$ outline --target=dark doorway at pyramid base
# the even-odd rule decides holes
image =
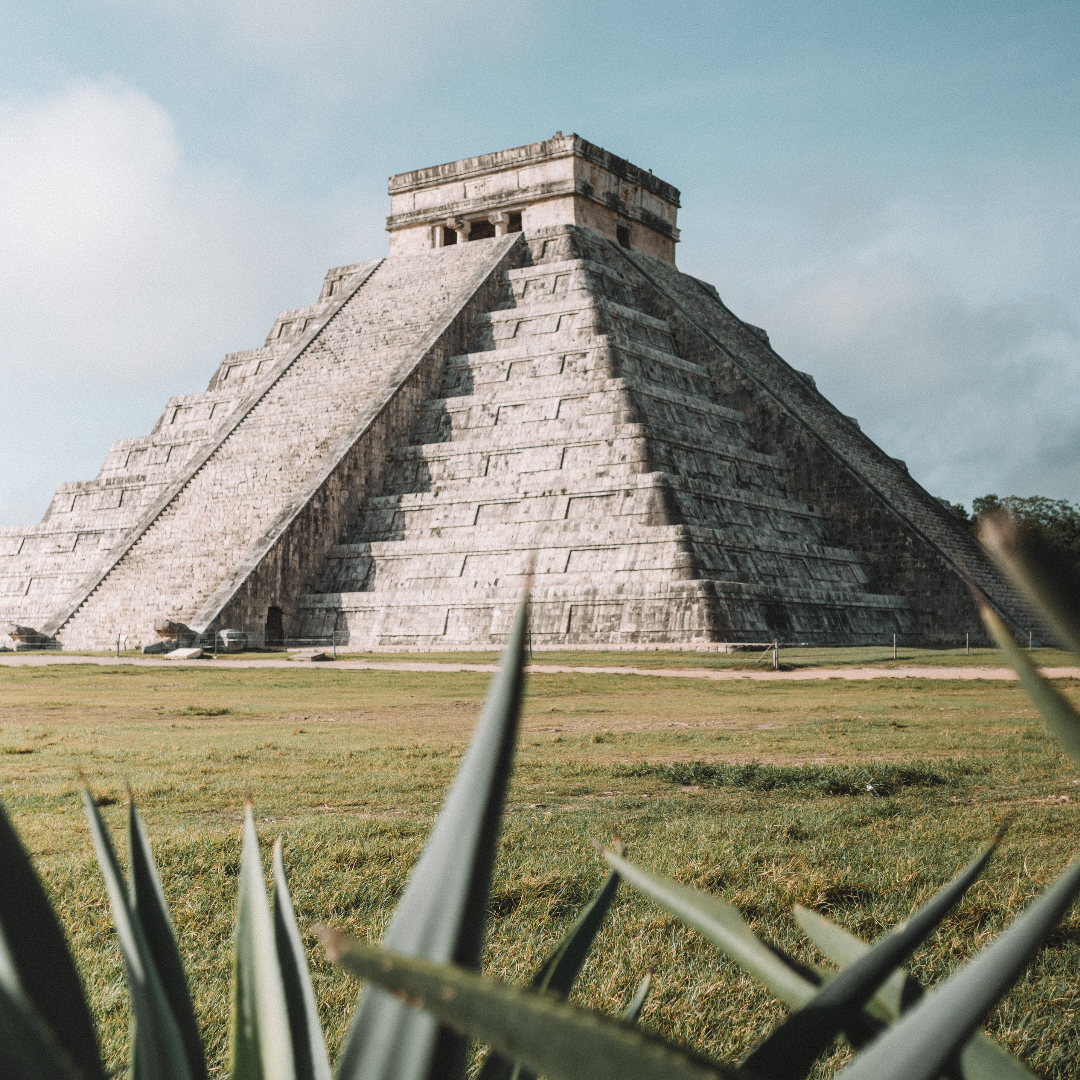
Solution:
[[[264,632],[264,642],[266,646],[282,646],[284,642],[283,610],[275,605],[268,608]]]

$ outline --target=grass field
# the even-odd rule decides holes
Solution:
[[[1080,780],[1014,683],[914,679],[809,683],[709,683],[589,674],[532,676],[497,868],[486,968],[502,977],[525,980],[602,878],[603,868],[590,843],[618,827],[634,859],[736,902],[760,931],[802,958],[819,960],[789,917],[794,901],[816,906],[867,938],[903,917],[971,857],[1005,814],[1017,819],[988,873],[911,965],[924,981],[935,982],[989,940],[1080,848]],[[121,828],[123,785],[130,780],[148,824],[217,1076],[224,1072],[231,934],[243,796],[252,793],[265,855],[281,833],[301,925],[321,920],[363,936],[379,936],[457,766],[486,689],[488,675],[297,668],[219,669],[204,667],[67,666],[0,668],[0,795],[35,858],[72,939],[114,1069],[126,1061],[126,991],[105,895],[75,793],[77,771],[84,770],[114,827]],[[622,1005],[651,960],[658,974],[644,1023],[728,1060],[736,1058],[783,1015],[777,1003],[697,937],[623,887],[580,984],[579,999],[610,1011]],[[1080,914],[1074,909],[989,1025],[1007,1045],[1048,1077],[1072,1077],[1080,1060]],[[309,940],[316,990],[334,1056],[357,988]],[[844,1055],[839,1050],[815,1075],[829,1075]],[[1078,700],[1080,683],[1059,684]]]

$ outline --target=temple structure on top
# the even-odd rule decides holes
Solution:
[[[980,632],[967,580],[973,580],[1017,631],[1041,633],[1030,612],[953,515],[770,347],[767,334],[729,312],[714,288],[676,269],[678,191],[668,183],[578,137],[558,135],[547,141],[392,176],[389,256],[330,270],[314,305],[281,313],[261,347],[226,356],[205,392],[170,399],[151,434],[116,441],[96,479],[62,484],[40,524],[0,529],[0,641],[44,639],[79,648],[211,639],[227,629],[266,645],[301,639],[366,649],[490,648],[503,641],[530,574],[532,646],[703,646],[777,639],[802,642],[947,641]]]
[[[680,191],[652,174],[578,137],[559,134],[552,140],[397,175],[390,179],[391,214],[387,221],[391,256],[520,232],[533,233],[552,226],[573,225],[589,229],[617,242],[675,266],[676,222]]]

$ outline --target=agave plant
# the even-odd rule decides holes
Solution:
[[[522,694],[526,622],[524,605],[474,737],[388,930],[387,939],[395,948],[462,966],[478,967],[498,833],[512,762]],[[303,945],[286,880],[281,841],[274,844],[272,899],[267,893],[251,804],[245,807],[234,940],[228,1074],[236,1080],[331,1080],[331,1070]],[[0,957],[0,1076],[55,1080],[106,1080],[89,1009],[62,931],[23,846],[0,807]],[[143,821],[129,792],[127,830],[130,882],[125,881],[108,829],[85,782],[82,797],[124,962],[132,1014],[130,1075],[136,1080],[207,1080],[207,1062],[169,912]],[[461,1075],[469,1041],[376,989],[361,996],[336,1068],[337,1076]],[[618,887],[619,875],[613,870],[533,978],[534,989],[549,996],[569,993]],[[492,1054],[485,1065],[486,1080],[520,1075],[518,1063]],[[637,1020],[652,978],[646,974],[624,1015],[626,1022]]]
[[[463,1080],[470,1039],[491,1047],[479,1073],[481,1080],[628,1080],[701,1080],[739,1076],[751,1080],[801,1080],[838,1036],[857,1050],[840,1075],[848,1080],[929,1080],[942,1075],[969,1080],[1031,1080],[1031,1071],[979,1029],[1080,891],[1080,858],[986,949],[937,987],[926,991],[902,967],[975,882],[1001,841],[1005,828],[930,901],[871,945],[814,912],[797,907],[794,918],[834,968],[804,965],[754,933],[736,908],[719,897],[677,883],[630,861],[618,840],[602,853],[610,874],[526,987],[512,986],[479,973],[497,839],[513,760],[523,688],[527,616],[523,603],[472,741],[380,946],[358,942],[322,926],[317,930],[332,959],[365,982],[338,1060],[331,1071],[301,937],[286,882],[281,843],[274,845],[272,898],[267,895],[251,806],[246,807],[235,928],[228,1072],[234,1080],[440,1080]],[[738,1062],[718,1062],[635,1027],[652,979],[648,972],[618,1018],[574,1006],[567,999],[621,880],[692,928],[766,986],[788,1008],[789,1017]],[[106,1080],[90,1014],[64,936],[24,848],[0,809],[0,1053],[0,1075],[45,1080]],[[143,824],[133,799],[128,806],[129,883],[124,880],[108,831],[86,786],[83,800],[125,964],[132,1008],[131,1075],[136,1080],[205,1080],[206,1060],[168,909]],[[1080,582],[1062,601],[1035,550],[1013,534],[992,550],[1067,641],[1080,653]],[[1035,671],[992,612],[984,616],[1051,728],[1080,763],[1080,717],[1064,697]]]
[[[789,1018],[736,1063],[716,1062],[603,1015],[576,1007],[537,986],[521,988],[500,983],[418,949],[403,952],[355,941],[324,927],[318,931],[331,957],[353,974],[397,995],[403,1005],[423,1010],[448,1027],[492,1047],[492,1056],[557,1080],[619,1080],[626,1075],[671,1080],[739,1075],[750,1080],[801,1080],[838,1035],[858,1051],[839,1075],[847,1080],[926,1080],[942,1075],[972,1080],[1031,1080],[1031,1070],[979,1029],[995,1005],[1015,982],[1080,891],[1080,857],[989,946],[940,985],[927,992],[902,968],[905,961],[933,932],[980,874],[1004,835],[1004,826],[984,851],[929,902],[870,946],[818,914],[800,907],[794,913],[805,933],[838,970],[807,967],[755,935],[736,909],[718,897],[682,885],[629,862],[620,851],[603,852],[612,869],[645,896],[695,930],[761,982],[790,1010]],[[1070,648],[1080,655],[1080,576],[1061,576],[1061,567],[1036,539],[998,522],[1004,536],[984,535],[987,546]],[[1080,765],[1080,716],[1067,700],[1034,670],[996,615],[983,604],[984,618],[1055,735]],[[442,1075],[437,1061],[429,1073],[392,1073],[406,1080]]]

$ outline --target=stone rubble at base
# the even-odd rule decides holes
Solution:
[[[362,649],[490,648],[503,642],[517,600],[531,579],[533,644],[633,647],[770,640],[877,642],[894,635],[941,641],[978,629],[965,573],[1019,626],[1035,626],[1031,614],[952,515],[773,351],[764,332],[735,318],[706,284],[674,269],[676,189],[573,135],[392,178],[391,256],[330,271],[315,306],[281,313],[262,348],[226,357],[205,393],[171,399],[151,436],[116,442],[96,480],[62,485],[40,525],[0,529],[0,617],[75,648],[109,648],[124,633],[132,646],[205,644],[227,626],[219,647],[303,638]]]

